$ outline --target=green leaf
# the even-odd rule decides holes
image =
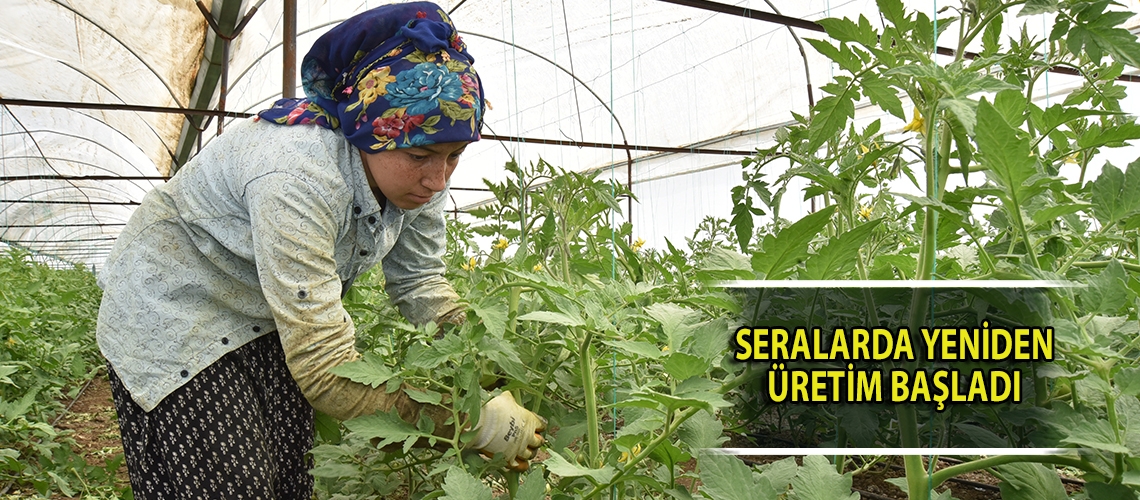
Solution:
[[[1102,128],[1099,124],[1094,124],[1077,139],[1077,146],[1081,149],[1089,149],[1103,146],[1116,147],[1122,147],[1127,145],[1126,141],[1140,138],[1140,125],[1132,121],[1127,121]]]
[[[1077,21],[1070,29],[1066,40],[1070,51],[1077,55],[1083,50],[1098,65],[1104,54],[1111,55],[1115,61],[1134,67],[1140,67],[1140,46],[1135,35],[1118,26],[1133,15],[1127,12],[1100,12],[1109,2],[1102,2],[1098,8],[1088,8],[1078,14]]]
[[[725,339],[731,334],[727,318],[721,317],[699,324],[697,329],[691,337],[691,343],[684,346],[688,352],[701,358],[716,366],[724,356],[726,351]]]
[[[989,175],[1004,189],[1001,198],[1010,214],[1017,214],[1028,198],[1038,191],[1026,185],[1027,181],[1037,173],[1035,157],[1031,155],[1029,141],[1018,136],[1015,130],[990,103],[983,99],[978,105],[976,133],[975,138]]]
[[[996,54],[1001,50],[1001,37],[1004,19],[1004,13],[1000,13],[987,24],[982,37],[983,46],[982,56],[988,56]]]
[[[868,47],[877,44],[877,38],[872,27],[864,16],[860,15],[859,23],[857,24],[849,19],[829,18],[822,19],[818,21],[830,37],[842,42],[857,42]]]
[[[433,369],[451,358],[464,352],[465,346],[460,338],[454,335],[448,335],[440,339],[434,340],[431,345],[425,348],[417,346],[410,350],[405,362],[413,367],[427,369]]]
[[[1009,443],[990,430],[984,428],[976,425],[959,422],[954,424],[955,429],[963,435],[968,443],[976,447],[983,448],[999,448],[1007,446]]]
[[[544,500],[546,497],[546,487],[547,485],[542,468],[538,467],[534,467],[528,473],[519,488],[515,496],[515,500]]]
[[[836,416],[841,427],[846,430],[849,438],[857,447],[866,447],[873,446],[878,435],[879,420],[877,408],[863,404],[851,405],[839,405],[836,411]],[[836,443],[840,447],[845,447],[848,443]]]
[[[692,458],[690,454],[683,451],[669,441],[664,441],[651,452],[650,457],[669,468],[673,468],[676,464],[686,462]]]
[[[542,462],[550,472],[561,477],[580,477],[587,476],[600,483],[608,483],[612,478],[616,471],[612,466],[607,465],[598,469],[591,469],[572,463],[568,461],[558,453],[552,453],[550,457]]]
[[[1093,215],[1103,224],[1114,223],[1140,212],[1140,159],[1126,166],[1126,171],[1122,172],[1110,163],[1105,164],[1099,177],[1092,182],[1090,198],[1093,204]]]
[[[730,407],[731,403],[724,400],[723,396],[717,393],[707,391],[688,393],[681,395],[673,395],[661,393],[650,389],[643,389],[631,394],[627,400],[619,402],[618,406],[630,406],[654,408],[658,405],[662,405],[671,411],[687,407],[697,407],[711,412],[715,408]]]
[[[1050,13],[1057,12],[1058,8],[1058,0],[1028,0],[1018,14],[1018,17]]]
[[[466,500],[493,500],[494,496],[491,488],[478,479],[458,467],[452,466],[448,471],[442,489],[445,493],[443,499]]]
[[[373,388],[378,388],[394,376],[396,374],[390,369],[378,358],[371,356],[367,356],[360,360],[335,366],[328,371],[332,374],[347,378],[355,382],[371,386]]]
[[[472,310],[480,318],[490,334],[501,338],[505,332],[508,319],[508,312],[506,303],[499,302],[488,304],[472,302],[470,306]]]
[[[749,258],[739,252],[717,247],[712,249],[706,257],[700,262],[699,269],[703,271],[726,274],[738,278],[745,279],[754,277]]]
[[[361,473],[360,467],[353,464],[330,462],[326,462],[310,470],[309,473],[316,478],[336,479],[341,478],[352,478],[359,477]]]
[[[996,472],[1003,481],[999,484],[1002,500],[1067,500],[1068,496],[1055,471],[1040,464],[1034,463],[1013,463],[996,467]]]
[[[854,93],[849,87],[845,87],[836,94],[819,99],[814,107],[809,130],[808,150],[814,150],[831,138],[840,133],[846,126],[848,119],[853,118],[855,107],[854,101],[855,97]]]
[[[925,196],[921,196],[898,192],[889,192],[889,194],[905,199],[920,206],[927,207],[932,207],[943,214],[955,217],[964,217],[966,213],[955,208],[940,200],[935,200]]]
[[[1017,90],[1004,90],[996,94],[993,105],[994,107],[1009,126],[1015,128],[1019,127],[1024,123],[1028,104],[1026,97]]]
[[[877,105],[884,110],[904,121],[907,120],[901,99],[897,96],[897,91],[894,87],[890,86],[889,81],[878,77],[878,75],[869,72],[863,75],[861,82],[863,92],[873,104]]]
[[[1098,110],[1081,109],[1061,104],[1055,104],[1040,113],[1040,122],[1037,129],[1047,133],[1073,120],[1089,116],[1116,116],[1121,114],[1117,112]]]
[[[438,405],[442,402],[442,394],[434,391],[423,391],[405,388],[404,391],[411,399],[417,402],[425,404]]]
[[[753,236],[754,224],[751,202],[752,198],[750,196],[745,198],[743,202],[735,204],[731,212],[733,216],[730,223],[737,235],[738,243],[742,251],[747,251],[750,241]]]
[[[795,457],[786,457],[786,458],[770,463],[760,467],[760,477],[768,479],[771,485],[778,491],[786,490],[798,473],[799,467],[795,460]]]
[[[659,302],[645,307],[644,312],[660,324],[665,335],[670,349],[677,350],[682,342],[691,331],[691,326],[695,316],[694,311],[679,305],[667,302]]]
[[[1122,369],[1112,377],[1113,384],[1118,388],[1122,394],[1131,395],[1135,396],[1140,394],[1140,368],[1129,367]]]
[[[775,237],[769,236],[765,238],[763,250],[755,254],[752,258],[752,265],[754,271],[769,280],[777,280],[782,279],[792,274],[793,267],[807,258],[808,245],[828,223],[835,210],[835,206],[830,206],[806,216],[790,226],[780,231]]]
[[[901,0],[876,0],[878,9],[889,22],[897,27],[901,33],[909,30],[910,23],[906,18],[906,14],[904,6]]]
[[[701,482],[700,491],[715,500],[735,500],[774,499],[785,491],[773,487],[768,479],[759,477],[740,459],[734,456],[724,455],[704,451],[699,455],[700,476]]]
[[[1088,496],[1089,500],[1137,500],[1136,492],[1130,488],[1121,484],[1108,484],[1101,482],[1086,482],[1084,490]]]
[[[699,357],[681,352],[673,352],[664,360],[663,367],[668,374],[678,381],[683,381],[691,377],[702,375],[708,370],[710,366],[708,362]]]
[[[1067,204],[1051,206],[1035,211],[1032,216],[1032,219],[1035,224],[1050,224],[1056,221],[1063,216],[1085,210],[1090,208],[1093,205],[1082,203],[1067,203]]]
[[[856,266],[859,255],[858,251],[864,242],[881,223],[882,219],[878,219],[858,226],[830,240],[813,255],[807,258],[803,277],[810,280],[823,280],[839,278],[847,274]]]
[[[376,413],[355,418],[344,422],[344,426],[357,435],[366,439],[381,438],[378,448],[383,448],[389,444],[406,440],[416,437],[431,437],[421,432],[413,425],[402,420],[394,409],[391,413]]]
[[[1118,442],[1106,419],[1094,422],[1086,420],[1067,429],[1071,434],[1061,439],[1062,443],[1091,448],[1110,453],[1130,453],[1129,449]]]
[[[340,425],[340,421],[320,411],[314,411],[314,426],[317,432],[320,436],[322,440],[331,443],[336,444],[340,442],[342,438]]]
[[[662,352],[656,345],[642,341],[632,341],[628,340],[614,341],[607,340],[602,343],[618,349],[628,354],[638,357],[653,359],[659,358],[663,356]]]
[[[860,71],[862,63],[853,51],[847,50],[842,50],[836,47],[826,40],[806,39],[806,41],[816,49],[816,51],[832,60],[840,65],[840,67],[854,74]]]
[[[816,455],[803,457],[803,465],[792,482],[792,488],[790,497],[800,500],[856,500],[860,498],[858,493],[851,492],[852,480],[851,473],[841,475],[836,472],[835,467],[828,462],[826,458]]]
[[[560,312],[548,311],[534,311],[523,315],[518,318],[519,320],[530,321],[537,321],[574,327],[575,326],[584,326],[584,323],[580,317],[572,316]]]
[[[1080,295],[1081,304],[1086,312],[1093,314],[1112,314],[1129,302],[1130,294],[1126,284],[1127,276],[1123,267],[1118,260],[1112,260],[1100,273],[1089,278],[1087,290]]]
[[[976,122],[976,113],[977,101],[962,97],[958,98],[951,98],[947,97],[939,100],[939,107],[948,111],[954,115],[966,130],[967,134],[973,135]]]
[[[724,433],[723,424],[713,415],[707,412],[698,412],[682,423],[678,431],[678,438],[692,451],[708,448],[717,448],[729,439]]]

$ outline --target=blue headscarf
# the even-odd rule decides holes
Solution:
[[[271,108],[258,113],[259,118],[281,125],[312,124],[335,130],[339,128],[350,142],[366,153],[446,142],[474,141],[479,139],[484,105],[481,82],[471,65],[473,60],[445,12],[431,1],[380,6],[348,19],[320,37],[303,59],[301,70],[303,86],[307,99],[279,99]]]

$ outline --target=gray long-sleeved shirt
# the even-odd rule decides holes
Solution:
[[[455,311],[457,296],[443,277],[445,237],[443,210],[446,190],[418,209],[403,210],[388,202],[382,211],[366,180],[359,152],[337,132],[314,126],[283,126],[249,122],[234,125],[210,144],[171,180],[148,193],[117,241],[97,282],[105,290],[97,324],[98,345],[136,402],[146,411],[223,355],[270,331],[279,332],[289,369],[313,407],[342,419],[398,406],[406,413],[403,390],[390,394],[328,373],[329,368],[359,358],[354,348],[354,326],[341,302],[342,294],[360,274],[382,261],[389,295],[406,318],[415,323],[429,322]]]

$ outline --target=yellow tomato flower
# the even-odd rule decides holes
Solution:
[[[492,248],[501,250],[507,248],[509,243],[506,238],[500,237],[492,246]]]
[[[662,353],[667,352],[670,350],[670,347],[666,345],[661,348]]]
[[[630,452],[622,452],[619,458],[619,462],[625,462],[629,461],[632,457],[637,455],[642,449],[640,444],[636,444]]]
[[[1069,164],[1078,165],[1079,163],[1078,161],[1080,152],[1079,151],[1065,157],[1063,161],[1065,164]]]
[[[920,134],[925,134],[925,124],[924,119],[921,115],[917,106],[913,109],[913,117],[911,122],[906,125],[903,129],[904,132],[916,132]]]
[[[871,205],[862,204],[858,212],[858,215],[865,220],[869,220],[873,213]]]
[[[634,241],[630,247],[634,252],[638,252],[646,242],[641,238],[639,238],[635,241]]]
[[[473,271],[477,266],[477,261],[475,257],[471,257],[468,262],[460,265],[461,269],[468,271]]]
[[[543,265],[540,263],[536,264],[535,264],[532,269],[535,272],[539,272],[543,270]]]

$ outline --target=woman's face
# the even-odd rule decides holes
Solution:
[[[448,142],[368,154],[361,152],[370,186],[380,189],[386,198],[399,208],[408,210],[417,208],[425,204],[437,193],[443,190],[457,165],[460,156],[470,142]]]

